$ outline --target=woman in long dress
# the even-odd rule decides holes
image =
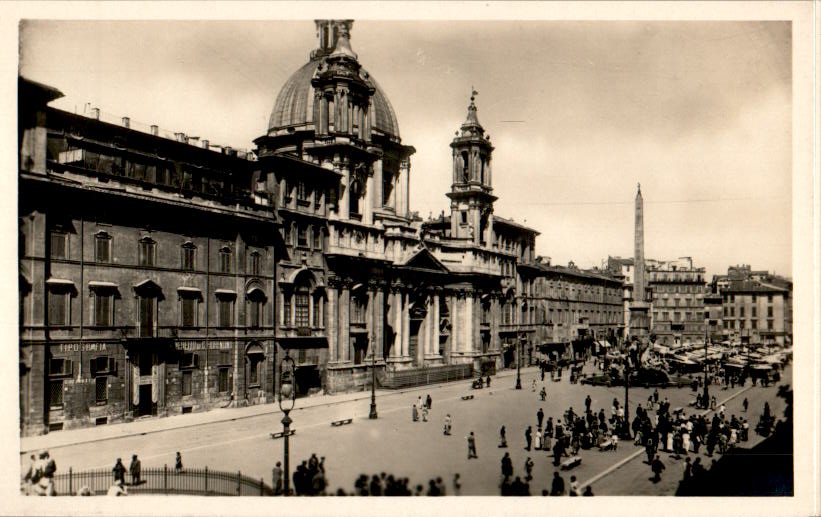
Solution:
[[[535,450],[540,450],[542,446],[542,433],[541,429],[537,429],[536,433],[535,434]]]

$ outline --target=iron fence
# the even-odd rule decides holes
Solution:
[[[446,382],[472,378],[473,376],[473,364],[461,364],[459,365],[452,365],[432,367],[426,367],[408,370],[402,370],[394,372],[387,371],[384,375],[380,375],[378,380],[381,387],[389,389],[396,389],[414,386]]]
[[[267,496],[274,495],[272,488],[264,483],[263,479],[254,479],[239,472],[231,472],[210,470],[206,467],[201,469],[169,469],[167,465],[160,468],[142,468],[139,484],[127,473],[125,478],[128,495],[153,494],[213,496]],[[115,482],[114,474],[111,469],[103,469],[76,471],[69,468],[67,472],[54,475],[54,484],[57,495],[77,495],[85,486],[94,495],[104,495]]]

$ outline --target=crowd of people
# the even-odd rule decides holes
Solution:
[[[51,458],[48,451],[42,451],[38,455],[32,453],[28,464],[23,470],[23,478],[21,484],[21,489],[24,495],[55,496],[56,492],[53,479],[57,468],[55,460]]]

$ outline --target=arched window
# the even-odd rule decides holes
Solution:
[[[469,154],[466,150],[461,153],[462,167],[462,177],[464,182],[470,182],[469,159]]]

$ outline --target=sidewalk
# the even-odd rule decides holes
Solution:
[[[85,443],[142,435],[214,423],[251,418],[261,415],[281,413],[277,402],[237,408],[219,408],[201,412],[163,417],[152,417],[125,423],[58,431],[39,436],[20,437],[20,451],[21,455],[34,451],[64,447]],[[297,399],[295,409],[310,408],[370,399],[370,390],[330,395],[323,394]],[[429,390],[461,383],[469,384],[473,379],[428,385],[424,385],[398,390],[377,390],[377,398],[422,390]],[[502,370],[495,375],[494,379],[511,377],[515,377],[516,370]],[[539,370],[537,366],[522,368],[522,373]]]

